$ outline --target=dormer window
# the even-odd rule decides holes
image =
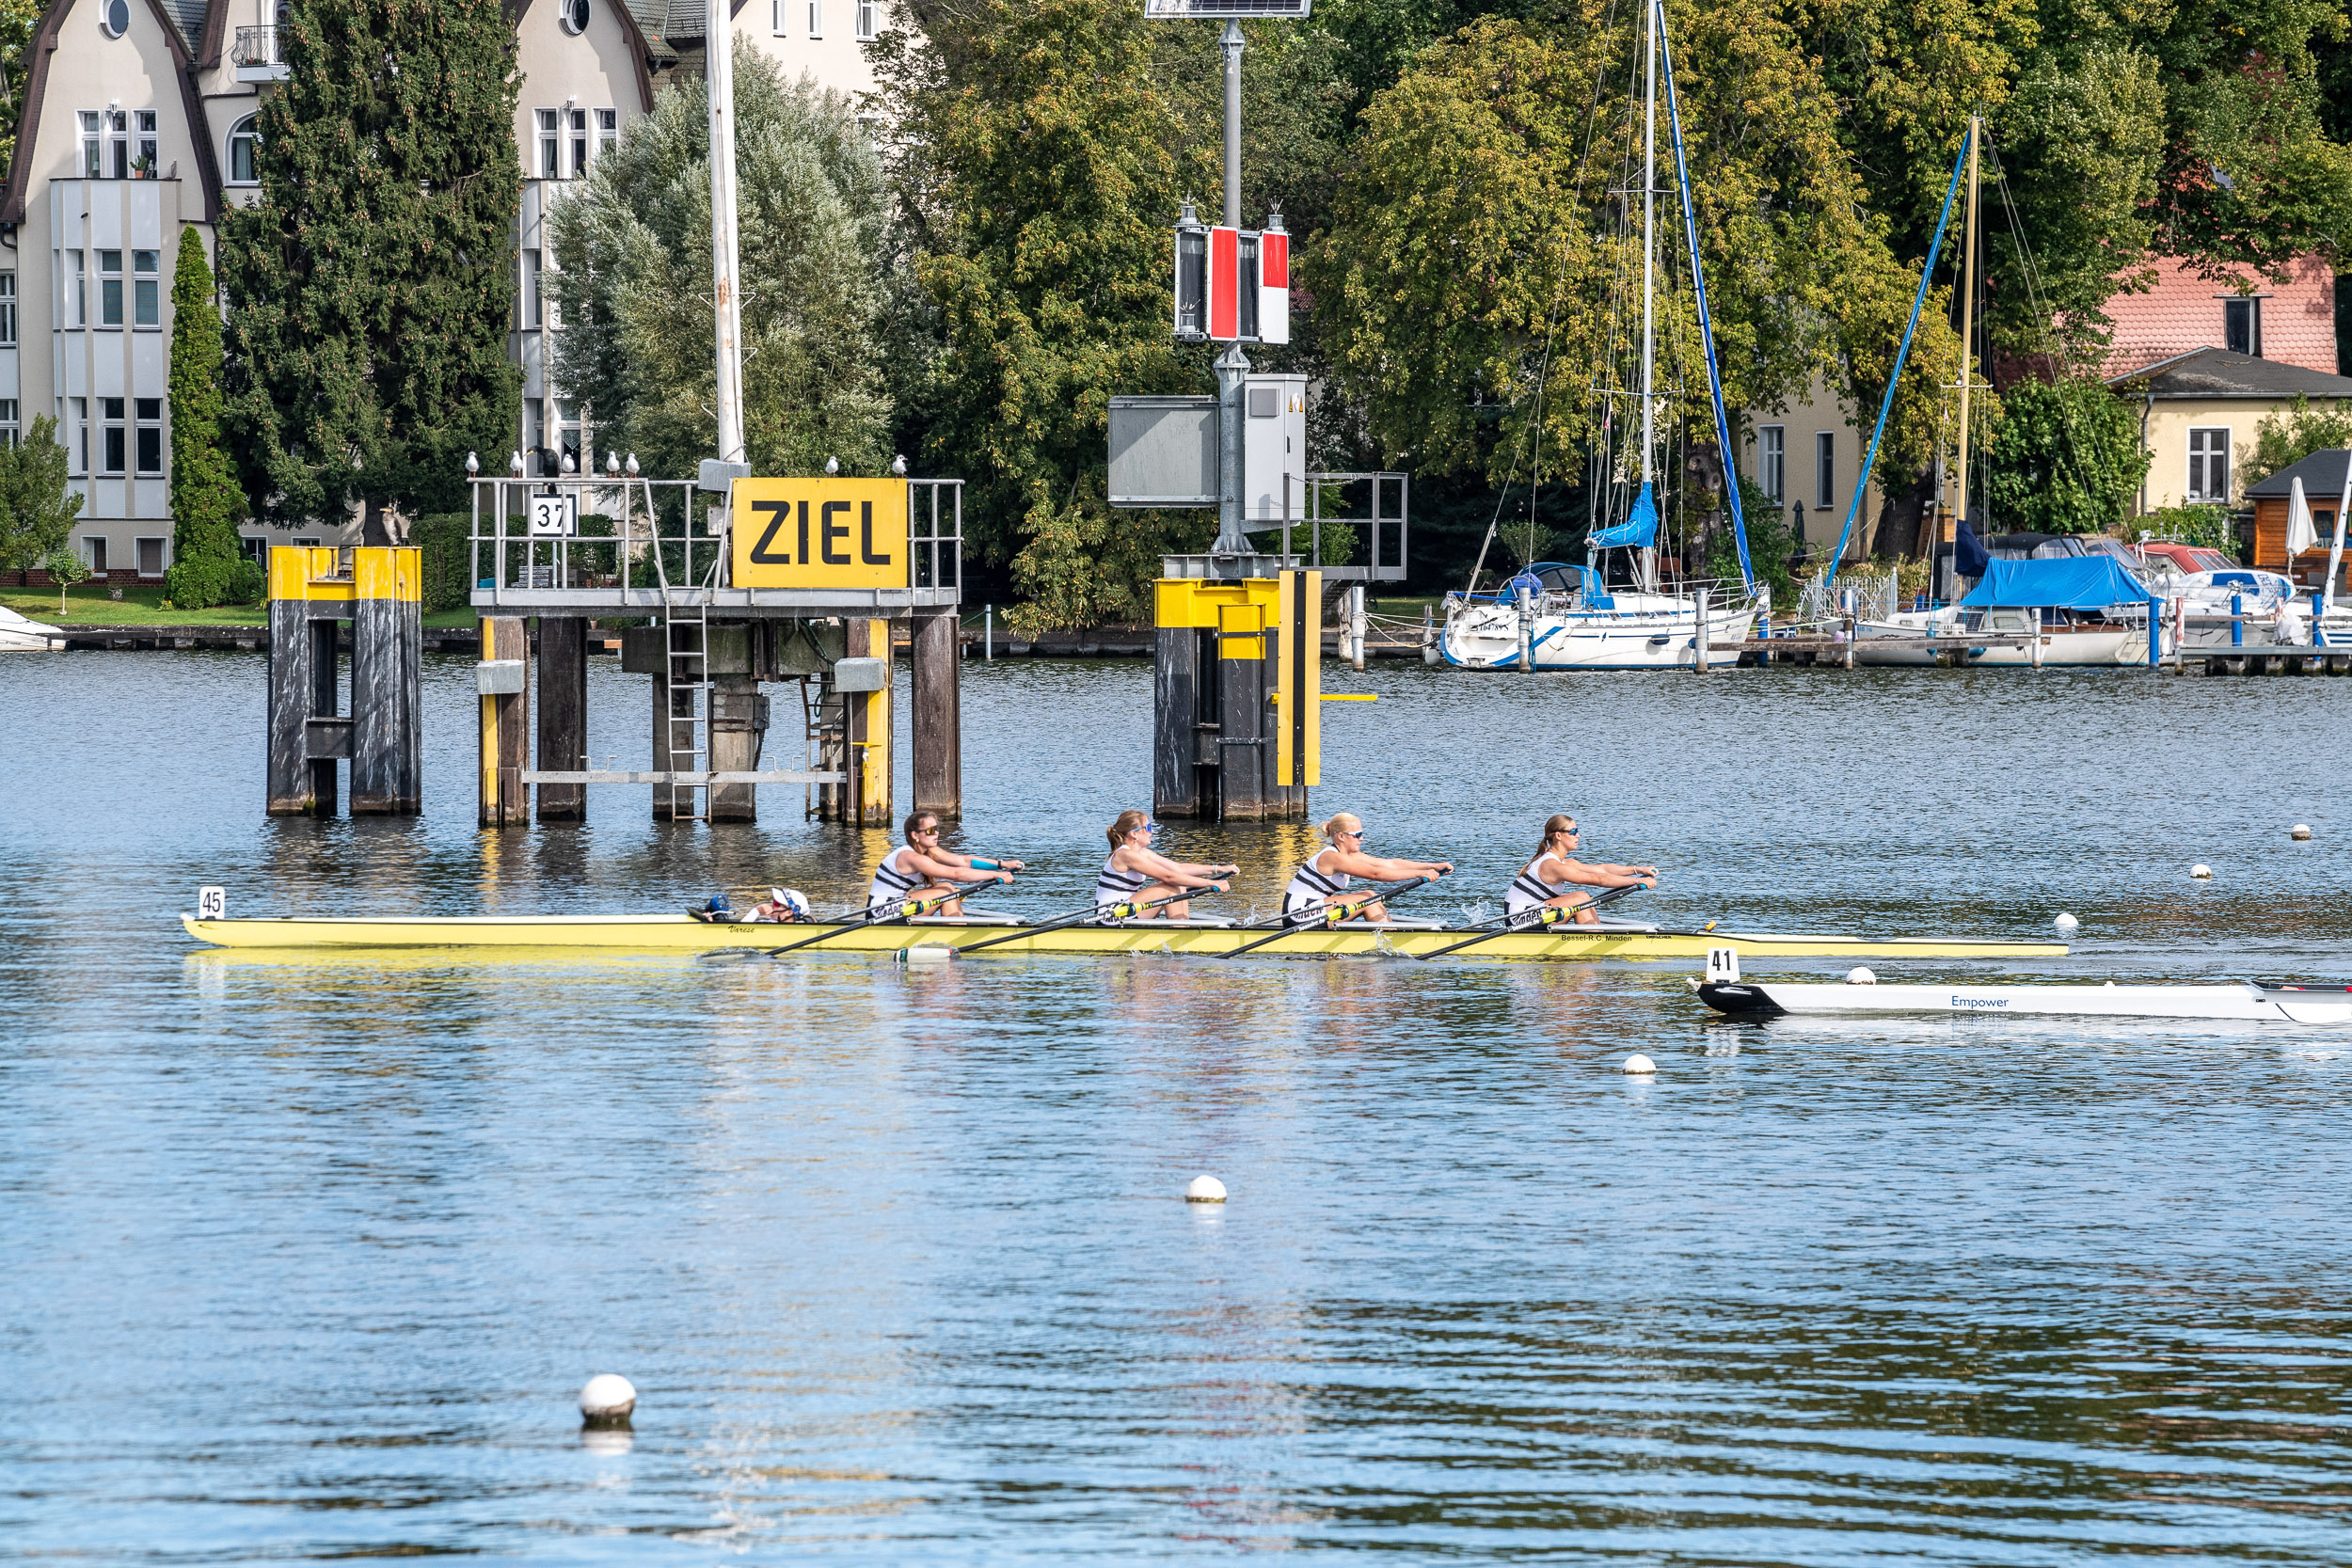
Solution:
[[[2229,352],[2258,357],[2262,357],[2261,302],[2259,297],[2225,298],[2223,305],[2224,347]]]

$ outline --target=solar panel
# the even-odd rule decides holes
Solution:
[[[1306,19],[1311,12],[1311,0],[1145,0],[1146,19],[1160,20],[1242,19]]]

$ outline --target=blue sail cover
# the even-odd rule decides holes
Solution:
[[[2080,610],[2102,610],[2123,603],[2154,602],[2158,597],[2111,556],[2096,555],[2077,558],[2016,561],[1994,559],[1987,562],[1984,576],[1960,602],[1963,605],[2013,608],[2049,607]]]
[[[1645,480],[1628,517],[1624,522],[1591,534],[1587,540],[1588,548],[1596,550],[1613,547],[1646,547],[1655,544],[1658,528],[1658,514],[1653,500],[1650,483]]]

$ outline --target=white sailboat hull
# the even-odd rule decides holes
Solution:
[[[1699,993],[1710,1006],[1730,1013],[1847,1016],[1910,1014],[2174,1019],[2306,1024],[2352,1024],[2352,992],[2341,987],[2308,990],[2238,983],[2215,985],[2026,985],[1998,986],[1742,982],[1702,985]]]
[[[0,606],[0,651],[57,651],[65,647],[65,636],[59,627],[29,619]]]
[[[1992,636],[2021,636],[2032,629],[2032,622],[2022,615],[2005,619],[1997,612],[1985,624],[1972,627],[1941,611],[1899,612],[1890,619],[1860,622],[1856,627],[1855,661],[1858,665],[1923,666],[1935,662],[1934,652],[1875,645],[1897,640],[1964,636],[1979,630]],[[2048,626],[2041,662],[2043,668],[2096,668],[2144,667],[2148,662],[2148,635],[2144,626],[2123,625],[2109,626]],[[1965,650],[1968,664],[1996,667],[2033,665],[2032,651],[2023,647],[1991,647]],[[2170,641],[2168,626],[2164,634],[2167,648]]]
[[[1573,607],[1539,609],[1531,630],[1535,670],[1625,670],[1691,668],[1694,663],[1699,617],[1696,600],[1674,595],[1618,593],[1613,609],[1586,610]],[[1477,670],[1520,670],[1520,611],[1510,603],[1458,604],[1452,606],[1438,644],[1441,657],[1454,667]],[[1707,617],[1708,636],[1715,662],[1729,663],[1728,645],[1746,640],[1756,619],[1750,606],[1710,606]]]

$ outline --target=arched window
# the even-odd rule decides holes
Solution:
[[[230,133],[228,140],[228,182],[232,183],[258,183],[256,154],[258,144],[256,117],[249,116],[236,122]]]

